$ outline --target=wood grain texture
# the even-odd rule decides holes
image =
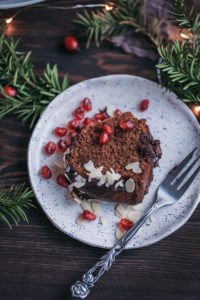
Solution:
[[[71,299],[69,288],[76,280],[80,279],[82,274],[90,268],[105,251],[100,249],[90,247],[70,238],[57,230],[48,220],[37,204],[37,209],[28,210],[29,224],[23,223],[11,230],[4,226],[0,226],[0,300],[58,300]],[[188,222],[180,229],[169,237],[154,245],[140,249],[125,251],[117,260],[110,271],[97,283],[88,299],[129,300],[200,300],[200,288],[199,284],[200,276],[200,209],[198,208]],[[61,77],[68,71],[71,84],[93,77],[118,73],[133,74],[156,80],[155,62],[126,54],[105,43],[98,50],[94,45],[88,50],[83,49],[85,44],[81,44],[81,52],[74,54],[65,53],[62,43],[65,35],[77,35],[81,29],[72,22],[75,15],[75,11],[48,10],[40,7],[36,7],[22,12],[8,28],[8,33],[21,37],[20,49],[25,51],[32,50],[32,60],[39,75],[47,61],[53,64],[58,64]],[[11,116],[0,120],[0,180],[6,184],[24,182],[28,183],[28,178],[26,162],[27,147],[31,132],[26,125],[22,124]],[[12,15],[15,10],[3,11],[3,17]],[[79,3],[89,3],[89,1],[67,1],[68,5]]]

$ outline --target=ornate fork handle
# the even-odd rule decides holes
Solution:
[[[117,255],[119,255],[122,250],[124,249],[125,245],[119,241],[115,244],[115,245],[106,255],[102,256],[100,260],[86,273],[82,276],[82,281],[76,281],[74,285],[71,288],[72,296],[75,297],[79,298],[84,299],[88,296],[90,292],[90,288],[94,287],[95,282],[103,275],[105,271],[108,271],[111,267]],[[96,271],[98,275],[94,276],[94,274]]]
[[[116,256],[119,255],[129,241],[144,223],[149,216],[156,210],[160,207],[166,205],[163,203],[155,203],[137,223],[118,241],[116,242],[114,246],[106,255],[102,256],[100,260],[86,273],[82,276],[82,281],[76,281],[74,285],[71,288],[72,296],[77,298],[84,299],[89,295],[90,291],[90,290],[102,275],[111,268],[112,264],[115,260]],[[97,275],[95,276],[94,274],[96,271]]]

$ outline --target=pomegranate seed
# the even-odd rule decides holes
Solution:
[[[82,106],[83,110],[87,111],[91,111],[92,109],[92,104],[89,98],[84,98],[82,101]]]
[[[103,129],[108,135],[112,135],[113,134],[113,130],[109,124],[105,123],[103,123],[102,127],[102,131]]]
[[[60,139],[57,144],[59,149],[61,152],[65,152],[67,150],[68,146],[66,141],[62,139]]]
[[[52,175],[51,171],[49,167],[45,165],[45,166],[42,167],[40,171],[40,174],[42,178],[46,179],[50,179],[52,176]]]
[[[94,115],[94,119],[96,122],[104,120],[106,117],[104,113],[98,113]]]
[[[54,130],[54,134],[58,137],[61,138],[59,137],[64,137],[66,135],[67,131],[65,128],[60,127],[56,127]]]
[[[70,140],[74,138],[74,137],[78,135],[78,132],[74,131],[75,132],[70,132],[69,134]]]
[[[133,222],[128,220],[129,219],[124,218],[122,219],[121,220],[118,225],[120,227],[124,230],[127,231],[135,224]]]
[[[91,221],[94,221],[96,219],[96,215],[91,212],[87,210],[84,210],[82,215],[83,219]]]
[[[15,88],[8,86],[4,86],[6,87],[3,87],[4,92],[9,96],[14,98],[15,96],[16,98],[17,93],[16,89],[13,89]],[[2,94],[0,94],[1,97],[4,98],[6,97]]]
[[[44,147],[44,152],[49,155],[52,155],[56,150],[56,144],[55,143],[50,141],[50,142],[47,143]]]
[[[100,135],[99,143],[102,145],[103,145],[109,142],[109,136],[107,132],[105,131],[103,131]]]
[[[118,116],[122,114],[122,113],[119,109],[115,110],[114,115],[114,116]]]
[[[80,107],[79,107],[74,111],[74,115],[78,120],[82,120],[84,117],[84,110]]]
[[[128,121],[122,121],[120,122],[120,126],[123,130],[128,131],[133,129],[134,127],[134,122],[130,120],[126,120]]]
[[[64,40],[64,44],[67,51],[71,52],[75,52],[75,51],[79,50],[79,45],[78,41],[75,37],[71,36],[66,36]]]
[[[69,183],[65,175],[63,174],[61,174],[57,176],[56,181],[58,185],[63,187],[66,188],[67,188]]]
[[[140,106],[140,110],[143,111],[147,110],[149,105],[149,100],[147,99],[145,99],[141,101]]]
[[[94,120],[91,119],[86,117],[83,122],[83,125],[86,126],[94,126],[95,123]]]
[[[68,124],[68,128],[71,130],[76,130],[74,129],[78,128],[79,124],[79,120],[78,119],[75,119],[71,120]]]

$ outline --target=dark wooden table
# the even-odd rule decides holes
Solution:
[[[72,239],[60,232],[51,224],[37,204],[37,209],[32,209],[28,212],[29,224],[23,223],[12,230],[5,226],[0,225],[0,300],[58,300],[71,299],[69,288],[76,280],[81,278],[82,273],[89,269],[105,251],[85,245]],[[140,249],[125,251],[117,260],[110,271],[96,285],[88,299],[139,300],[200,300],[200,209],[198,208],[188,222],[174,234],[154,245]],[[89,50],[85,50],[82,44],[80,53],[69,54],[64,51],[62,45],[65,35],[77,35],[81,29],[72,22],[76,11],[50,10],[39,7],[23,11],[8,27],[8,33],[21,38],[20,50],[33,50],[32,59],[38,74],[41,72],[47,61],[53,64],[58,64],[61,76],[68,71],[71,85],[86,79],[103,75],[123,73],[139,75],[156,81],[155,62],[126,54],[105,43],[99,50],[93,45]],[[24,182],[28,183],[28,178],[26,162],[27,147],[31,132],[26,125],[20,123],[11,116],[0,120],[0,181],[10,184]],[[17,10],[3,11],[3,17],[10,16]],[[70,5],[77,1],[65,1]]]

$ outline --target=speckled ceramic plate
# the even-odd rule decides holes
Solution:
[[[27,6],[35,4],[46,1],[44,0],[0,0],[0,9],[7,9],[21,7]]]
[[[200,128],[198,123],[192,113],[185,104],[178,100],[174,94],[163,89],[157,84],[148,80],[134,76],[124,75],[112,75],[109,76],[91,79],[75,85],[65,91],[56,97],[47,108],[39,120],[33,132],[30,142],[28,152],[28,165],[30,180],[38,201],[47,216],[56,227],[66,234],[76,239],[93,246],[107,248],[112,247],[115,240],[114,234],[119,218],[114,215],[114,203],[106,204],[102,204],[102,210],[106,220],[105,226],[101,225],[98,218],[93,222],[87,223],[80,228],[75,222],[77,217],[82,210],[79,205],[70,198],[65,189],[56,185],[55,178],[58,171],[54,171],[53,178],[46,180],[41,179],[38,173],[42,165],[54,166],[55,162],[61,162],[61,158],[56,154],[52,156],[44,156],[42,149],[47,141],[58,141],[52,132],[55,127],[65,125],[72,117],[72,113],[79,104],[81,99],[88,97],[92,100],[93,106],[93,111],[86,116],[91,116],[99,110],[111,104],[123,111],[131,111],[137,118],[146,118],[153,136],[161,141],[161,145],[163,154],[160,164],[154,171],[154,179],[151,185],[149,192],[143,200],[145,210],[154,202],[157,188],[161,182],[172,168],[182,160],[195,146],[198,147],[200,143]],[[147,222],[140,231],[130,242],[127,248],[136,248],[146,246],[155,243],[171,234],[185,223],[191,215],[199,202],[200,180],[200,175],[181,199],[181,200],[172,206],[162,209],[155,214],[152,222]],[[139,111],[138,107],[141,100],[147,98],[150,100],[149,110],[143,112]]]

